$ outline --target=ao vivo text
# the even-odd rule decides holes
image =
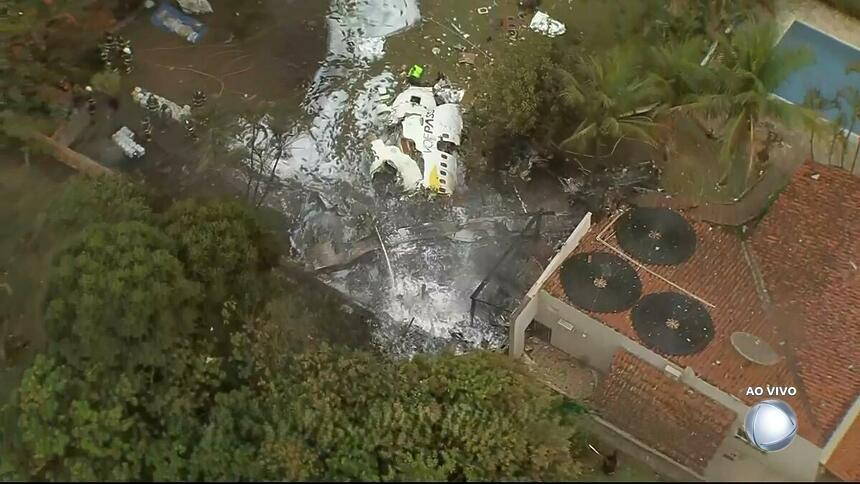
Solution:
[[[746,391],[746,396],[761,396],[765,395],[772,396],[794,396],[797,392],[796,388],[792,386],[768,386],[762,387],[748,387]]]

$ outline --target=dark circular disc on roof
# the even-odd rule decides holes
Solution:
[[[580,308],[599,313],[619,312],[629,308],[640,298],[642,286],[640,279],[634,268],[623,259],[613,254],[597,252],[577,254],[568,259],[561,267],[560,278],[566,294],[571,303]]]
[[[695,251],[696,245],[696,236],[695,232],[688,222],[678,213],[672,210],[663,208],[647,208],[641,207],[630,210],[620,217],[615,226],[617,239],[621,247],[628,253],[644,263],[660,265],[672,265],[681,263],[689,259]]]
[[[699,301],[682,294],[671,292],[648,294],[632,309],[631,316],[633,326],[642,342],[650,348],[667,355],[689,355],[702,350],[713,338],[714,332],[711,318],[706,308]]]

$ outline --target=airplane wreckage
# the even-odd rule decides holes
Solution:
[[[462,139],[463,123],[460,104],[465,91],[454,88],[444,78],[432,87],[411,86],[398,95],[388,109],[390,125],[395,128],[394,135],[373,141],[371,146],[376,157],[369,170],[373,176],[387,167],[392,168],[398,173],[401,185],[405,192],[410,193],[422,188],[441,194],[451,195],[458,185],[459,161],[458,152]]]

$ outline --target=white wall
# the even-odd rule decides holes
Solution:
[[[509,332],[509,356],[518,358],[523,354],[526,329],[534,318],[538,309],[538,295],[543,285],[546,281],[569,256],[578,245],[581,240],[591,227],[591,214],[589,211],[583,218],[562,246],[549,263],[537,280],[532,286],[518,309],[512,314]]]

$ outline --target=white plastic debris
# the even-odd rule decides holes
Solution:
[[[457,89],[446,79],[442,79],[433,86],[433,91],[437,99],[443,103],[461,103],[465,94],[465,89]]]
[[[188,14],[205,14],[214,12],[212,7],[208,0],[177,0],[177,2],[183,11]]]
[[[135,87],[132,93],[133,100],[143,107],[148,109],[148,101],[150,97],[154,97],[158,105],[158,114],[166,110],[172,119],[178,122],[182,122],[191,116],[191,107],[188,105],[181,106],[174,102],[146,90],[140,87]]]
[[[552,38],[562,35],[566,32],[566,26],[561,22],[552,18],[544,12],[538,11],[533,17],[529,26],[531,30],[532,30]]]
[[[423,177],[416,161],[401,151],[399,147],[386,145],[382,140],[374,140],[371,146],[377,158],[371,166],[370,171],[371,175],[375,174],[386,165],[393,167],[398,173],[404,190],[410,192],[419,188]]]
[[[112,140],[117,144],[127,157],[132,158],[137,158],[142,157],[145,153],[145,148],[134,141],[134,133],[127,127],[124,126],[112,135]]]

